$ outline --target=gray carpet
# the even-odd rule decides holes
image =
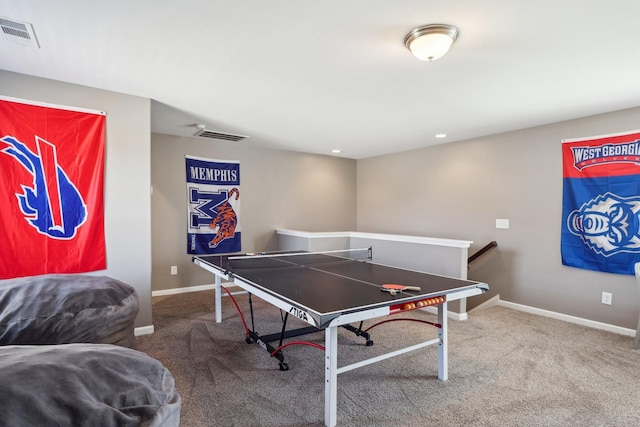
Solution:
[[[338,375],[338,426],[640,426],[640,351],[631,350],[632,338],[499,307],[472,312],[468,321],[449,321],[449,381],[437,381],[437,349],[430,347]],[[139,349],[160,360],[173,374],[183,401],[181,425],[187,427],[214,426],[322,426],[324,422],[324,377],[323,352],[307,346],[292,346],[283,350],[290,370],[281,372],[275,359],[259,346],[245,343],[242,325],[230,299],[223,298],[223,324],[214,323],[213,290],[153,298],[153,310],[155,333],[138,337]],[[396,347],[398,343],[410,344],[437,336],[435,328],[414,322],[394,322],[372,329],[373,346],[366,347],[363,340],[346,331],[340,332],[338,353],[340,366]],[[255,298],[256,318],[263,320],[257,328],[259,333],[279,331],[279,311]],[[435,315],[415,311],[408,315],[434,321]],[[238,296],[238,302],[248,317],[247,296]],[[323,334],[315,334],[304,338],[321,342]]]

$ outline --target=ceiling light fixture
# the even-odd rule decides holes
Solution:
[[[415,28],[405,36],[404,42],[406,47],[419,59],[425,61],[433,61],[445,55],[456,40],[458,36],[458,29],[453,26],[445,24],[431,24]]]
[[[439,138],[440,139],[448,137],[446,133],[440,133],[438,134],[434,134],[435,138]]]

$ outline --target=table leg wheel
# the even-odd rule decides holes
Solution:
[[[283,362],[282,361],[279,365],[280,372],[281,371],[288,371],[289,369],[288,364]]]
[[[245,340],[246,343],[248,344],[252,344],[252,339],[250,337],[246,337]]]
[[[366,342],[366,346],[373,346],[374,343],[373,340],[367,340]]]

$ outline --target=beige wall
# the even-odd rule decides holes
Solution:
[[[241,199],[240,218],[242,230],[242,251],[261,251],[277,249],[276,229],[284,228],[314,231],[354,230],[356,226],[356,164],[354,160],[284,151],[255,148],[244,142],[229,142],[196,138],[183,138],[160,134],[152,134],[152,181],[153,291],[210,284],[214,279],[212,275],[191,262],[192,256],[187,254],[186,241],[187,210],[186,193],[185,155],[224,160],[240,160],[240,187]],[[171,265],[178,266],[178,276],[169,275]]]
[[[276,249],[275,228],[321,231],[351,230],[473,240],[472,253],[493,239],[500,245],[472,265],[468,277],[491,284],[490,297],[499,293],[503,300],[629,328],[636,328],[639,299],[633,277],[595,272],[562,266],[559,253],[562,186],[560,140],[640,129],[640,108],[633,109],[477,139],[356,161],[331,157],[256,148],[247,144],[223,142],[150,134],[150,103],[148,99],[7,72],[0,71],[0,95],[30,100],[107,111],[107,148],[105,198],[105,220],[108,268],[99,272],[133,284],[141,299],[141,310],[135,326],[151,326],[151,291],[212,283],[211,276],[191,263],[186,251],[186,194],[184,155],[241,161],[243,251]],[[494,228],[496,218],[509,218],[512,227],[507,231]],[[613,306],[600,304],[602,290],[613,293]],[[179,275],[170,276],[170,265],[179,265]],[[468,301],[470,308],[484,299],[474,297]],[[153,197],[148,193],[153,184]]]
[[[140,299],[140,312],[136,321],[136,327],[151,326],[151,245],[150,208],[150,100],[132,96],[8,72],[0,70],[0,95],[60,105],[106,111],[105,220],[105,232],[107,255],[107,269],[91,273],[97,275],[106,275],[130,284],[135,288]]]
[[[473,263],[468,275],[470,279],[485,281],[492,287],[489,296],[468,299],[469,308],[497,294],[503,300],[618,326],[635,329],[640,300],[633,276],[603,273],[562,266],[560,255],[560,232],[562,192],[561,140],[635,130],[640,128],[640,108],[627,110],[513,132],[358,161],[358,231],[407,234],[473,240],[470,255],[492,240],[500,245]],[[613,292],[613,304],[609,306],[601,304],[601,291]],[[510,219],[510,230],[495,229],[495,221],[499,218]]]

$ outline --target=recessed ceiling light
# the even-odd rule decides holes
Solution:
[[[339,149],[334,149],[333,148],[332,153],[336,154],[341,153],[341,150]]]
[[[447,134],[443,133],[438,133],[440,134],[436,134],[435,137],[436,138],[446,138],[447,136]]]

